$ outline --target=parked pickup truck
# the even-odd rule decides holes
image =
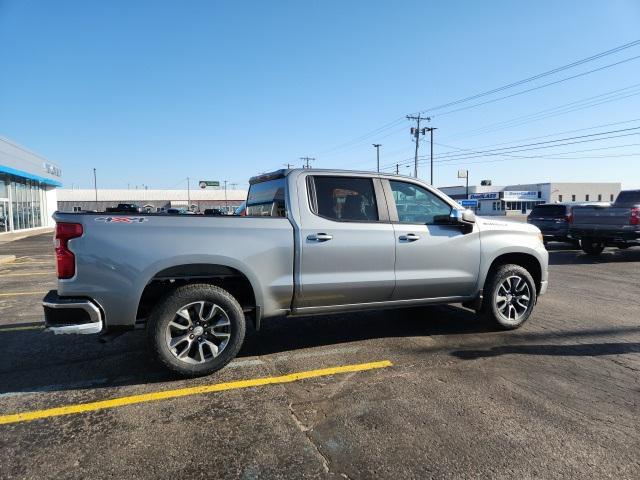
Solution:
[[[245,319],[251,319],[257,328],[269,318],[432,304],[462,303],[506,330],[520,327],[530,316],[539,296],[546,292],[548,256],[539,229],[528,224],[478,218],[439,191],[415,179],[392,175],[326,170],[282,170],[252,178],[244,216],[167,216],[153,214],[121,215],[86,213],[55,213],[58,289],[44,297],[45,323],[55,333],[106,333],[145,325],[152,351],[165,366],[185,376],[205,375],[224,366],[238,353],[245,335]]]
[[[606,206],[599,205],[591,206],[585,206],[574,208],[569,233],[572,238],[580,241],[583,251],[591,255],[599,255],[606,246],[613,246],[624,249],[634,245],[640,245],[640,190],[627,190],[620,193],[613,204]]]

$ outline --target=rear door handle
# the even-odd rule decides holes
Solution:
[[[312,234],[307,236],[307,240],[310,241],[321,242],[325,242],[330,240],[334,237],[332,235],[324,233],[318,233],[316,234]]]
[[[416,241],[420,239],[420,236],[412,233],[407,233],[409,234],[399,236],[399,240],[405,242],[412,242]]]

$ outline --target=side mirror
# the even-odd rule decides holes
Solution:
[[[471,224],[475,223],[476,219],[475,214],[472,210],[468,209],[453,209],[450,215],[451,223],[456,223]]]

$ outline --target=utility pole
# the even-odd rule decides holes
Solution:
[[[287,169],[291,169],[292,165],[293,164],[287,163],[282,165],[285,166],[286,166]]]
[[[315,158],[311,157],[300,157],[300,161],[301,160],[304,162],[306,162],[304,166],[302,167],[308,169],[311,168],[309,164],[310,161],[315,161]]]
[[[416,121],[416,127],[411,127],[410,131],[411,135],[415,137],[415,144],[414,167],[414,177],[418,178],[418,153],[420,137],[421,130],[420,129],[420,124],[425,118],[418,114],[418,116],[407,115],[406,118],[412,121]],[[422,134],[424,135],[425,132],[423,128]],[[425,119],[430,120],[430,118],[428,117]]]
[[[376,148],[377,166],[377,172],[381,171],[380,170],[380,162],[379,147],[383,145],[381,144],[374,144],[372,145]]]
[[[189,210],[191,209],[190,196],[190,177],[187,177],[187,181],[188,199],[188,206],[187,210]]]
[[[396,172],[395,172],[398,176],[399,172],[399,163],[396,163]]]
[[[94,184],[95,200],[96,208],[96,212],[98,209],[98,200],[97,187],[97,183],[96,168],[93,168]]]
[[[431,166],[430,170],[431,185],[433,185],[433,131],[435,128],[426,127],[421,129],[420,124],[422,120],[427,120],[428,122],[432,119],[429,117],[422,117],[419,113],[418,116],[405,116],[409,120],[416,121],[416,127],[411,127],[410,133],[414,136],[415,140],[414,170],[414,175],[417,179],[418,173],[418,154],[420,135],[424,135],[428,132],[430,133],[431,147],[431,155],[430,153]]]
[[[224,190],[225,206],[225,210],[229,211],[228,210],[227,193],[227,180],[224,180]]]

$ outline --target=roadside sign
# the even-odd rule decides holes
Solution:
[[[477,208],[478,202],[476,199],[464,199],[459,202],[463,207],[468,208],[473,208],[473,209]]]
[[[468,170],[464,170],[460,169],[462,170],[458,170],[458,178],[468,178]]]
[[[200,188],[203,189],[207,188],[208,187],[218,187],[220,186],[220,182],[218,181],[200,181],[199,184]]]

